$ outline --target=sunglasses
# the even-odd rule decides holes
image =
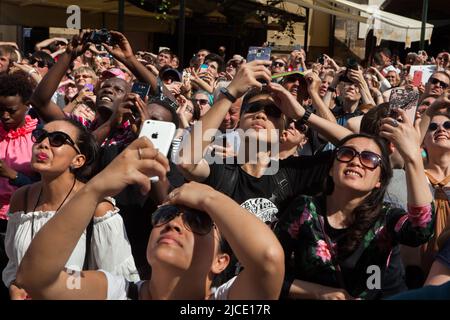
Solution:
[[[271,103],[262,103],[258,101],[258,102],[251,103],[247,105],[247,106],[243,108],[243,113],[256,113],[262,111],[264,111],[265,114],[270,117],[277,118],[281,118],[282,113],[281,112],[281,111],[275,104]]]
[[[432,124],[431,122],[428,128],[429,131],[436,131],[439,127],[440,125],[437,123],[432,122]],[[450,121],[447,121],[441,124],[444,129],[449,130],[450,128]]]
[[[158,208],[152,215],[151,222],[153,227],[159,227],[164,225],[168,223],[177,217],[181,215],[183,223],[187,230],[189,230],[196,234],[201,235],[207,235],[211,230],[214,224],[210,217],[205,213],[192,209],[180,208],[176,206],[170,205],[166,205]]]
[[[63,132],[58,131],[52,132],[47,132],[46,130],[42,129],[36,129],[31,132],[33,133],[32,134],[31,139],[33,143],[41,143],[44,139],[48,137],[50,145],[53,147],[60,147],[65,144],[69,145],[74,148],[74,150],[78,153],[76,154],[81,154],[80,150],[78,148],[75,143],[71,138],[70,136]]]
[[[439,84],[441,88],[446,89],[448,88],[449,84],[446,83],[435,78],[430,78],[429,82],[434,85],[435,85]]]
[[[208,104],[208,100],[204,99],[195,99],[191,100],[195,103],[196,103],[200,105],[204,105]]]
[[[31,59],[30,62],[31,65],[33,65],[37,63],[38,67],[43,68],[47,66],[47,65],[44,61],[35,59]]]
[[[350,147],[344,147],[337,148],[336,155],[336,160],[342,162],[347,163],[353,160],[357,155],[359,159],[361,164],[365,167],[369,169],[376,169],[381,163],[381,156],[373,152],[367,151],[359,152],[354,149]]]
[[[282,62],[273,62],[272,65],[274,67],[283,67],[286,65]]]
[[[308,129],[307,125],[304,124],[299,121],[291,121],[294,123],[294,127],[301,133],[306,133]]]

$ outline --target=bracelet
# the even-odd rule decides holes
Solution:
[[[306,124],[310,117],[312,113],[309,109],[306,109],[306,110],[302,118],[298,120],[300,123],[301,124]]]

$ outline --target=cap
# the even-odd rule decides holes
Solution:
[[[106,70],[102,72],[102,77],[104,78],[108,78],[117,77],[125,80],[125,74],[121,69],[117,68],[112,68],[107,70]]]
[[[165,77],[172,75],[170,76],[174,77],[174,80],[180,82],[182,81],[182,77],[179,71],[173,68],[168,68],[159,73],[161,74],[159,76],[162,80],[164,76]]]

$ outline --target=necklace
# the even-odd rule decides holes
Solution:
[[[38,197],[37,201],[32,212],[32,218],[31,235],[31,239],[35,238],[34,237],[34,213],[40,201],[42,193],[43,188],[41,187]],[[73,190],[75,186],[77,179],[76,181],[76,177],[74,177],[74,181],[72,185],[72,186],[67,194],[64,199],[56,210],[55,213],[55,215],[62,206],[69,196]]]

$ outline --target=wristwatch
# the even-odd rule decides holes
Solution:
[[[237,98],[232,95],[228,90],[226,87],[221,87],[220,89],[220,93],[222,93],[227,99],[233,103],[236,102]]]

